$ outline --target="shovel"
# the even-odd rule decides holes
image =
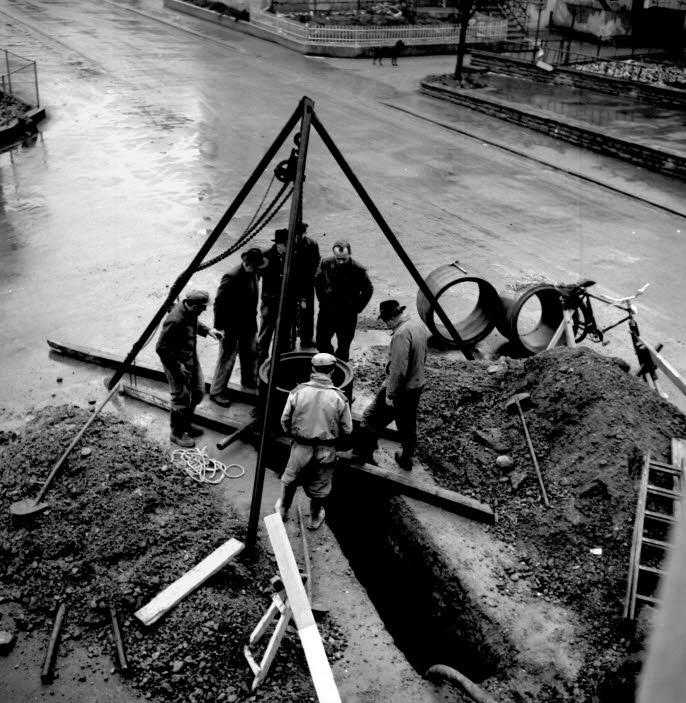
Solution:
[[[13,503],[10,507],[10,511],[11,515],[19,517],[28,517],[43,511],[49,507],[48,503],[41,502],[56,474],[63,464],[75,446],[98,415],[118,390],[118,384],[117,384],[94,412],[67,448],[54,466],[35,499],[28,498]]]
[[[550,506],[542,476],[535,452],[530,437],[524,415],[522,409],[522,405],[526,408],[531,407],[531,399],[529,393],[518,393],[513,396],[507,401],[506,406],[507,411],[511,414],[518,413],[520,417],[526,439],[538,480],[543,501],[546,507]]]

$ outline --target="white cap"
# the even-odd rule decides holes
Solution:
[[[332,354],[326,353],[316,353],[312,358],[312,366],[331,366],[336,364],[336,358]]]

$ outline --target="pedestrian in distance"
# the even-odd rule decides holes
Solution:
[[[180,302],[176,303],[163,322],[156,348],[168,380],[171,397],[171,414],[170,418],[171,430],[170,441],[186,449],[196,445],[193,438],[202,435],[202,429],[190,423],[195,408],[204,396],[205,387],[203,375],[196,349],[197,335],[210,336],[220,342],[224,339],[222,332],[208,327],[198,319],[209,303],[209,295],[206,291],[190,290]]]
[[[315,277],[315,289],[319,304],[316,335],[316,346],[319,352],[334,353],[336,357],[344,361],[349,361],[350,346],[354,338],[358,316],[365,308],[373,294],[373,286],[365,268],[355,261],[351,256],[351,244],[344,240],[339,240],[332,246],[333,256],[322,259]],[[331,342],[335,334],[337,341],[337,348],[335,353]]]
[[[227,385],[230,380],[237,356],[240,362],[241,385],[247,388],[257,388],[257,327],[258,275],[268,264],[260,248],[251,248],[241,254],[241,263],[222,277],[214,302],[214,327],[225,334],[219,350],[210,393],[210,400],[223,407],[230,407],[231,401],[227,394]]]
[[[392,333],[386,370],[386,378],[374,399],[365,410],[353,451],[352,459],[364,463],[374,463],[373,452],[378,446],[378,434],[394,419],[401,439],[402,452],[395,451],[395,460],[401,468],[411,471],[417,444],[417,415],[420,398],[425,384],[425,369],[429,331],[421,321],[409,315],[396,299],[381,302],[379,319],[383,320]]]
[[[309,529],[318,529],[325,518],[324,501],[331,491],[336,458],[336,448],[352,434],[352,420],[349,402],[343,392],[333,384],[331,377],[336,365],[336,357],[327,353],[316,353],[312,359],[312,373],[309,381],[296,387],[289,395],[281,417],[281,424],[284,432],[293,439],[289,459],[281,479],[281,495],[274,506],[285,521],[298,485],[302,485],[310,501]]]

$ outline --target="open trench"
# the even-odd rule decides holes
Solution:
[[[491,676],[508,661],[512,650],[502,631],[485,616],[462,583],[458,573],[446,563],[427,531],[419,522],[403,497],[391,495],[369,477],[338,471],[327,509],[327,520],[358,579],[365,588],[391,635],[412,666],[423,676],[432,665],[441,663],[455,668],[478,683]]]

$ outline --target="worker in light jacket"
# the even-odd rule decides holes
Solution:
[[[336,458],[336,447],[352,433],[352,419],[349,403],[343,392],[333,384],[331,377],[336,365],[335,357],[325,352],[313,355],[311,381],[298,385],[289,395],[281,417],[282,429],[292,440],[289,460],[281,478],[282,486],[281,495],[274,508],[286,519],[298,485],[302,485],[310,501],[309,529],[318,529],[325,517],[324,499],[330,494]]]
[[[352,259],[350,242],[339,240],[333,246],[333,256],[322,259],[315,278],[315,289],[319,303],[319,311],[317,320],[316,345],[318,351],[333,354],[344,362],[349,360],[350,347],[355,334],[358,316],[365,308],[373,294],[373,286],[365,268]],[[337,348],[334,353],[332,342],[334,334],[337,339]]]
[[[425,383],[425,369],[429,331],[421,321],[410,316],[395,299],[381,302],[379,319],[385,322],[392,334],[386,371],[386,378],[373,401],[365,410],[352,459],[368,463],[374,463],[373,452],[377,445],[377,436],[394,419],[401,439],[402,452],[395,451],[395,460],[401,468],[411,471],[417,444],[417,415],[419,403]]]
[[[191,423],[191,419],[196,406],[204,397],[205,385],[202,370],[197,356],[196,341],[197,335],[210,336],[221,342],[223,335],[221,331],[210,328],[198,319],[209,303],[209,295],[206,291],[191,290],[172,309],[164,320],[156,347],[156,351],[163,365],[169,384],[171,396],[171,431],[170,440],[181,447],[188,448],[195,446],[194,438],[202,434],[202,430]]]

